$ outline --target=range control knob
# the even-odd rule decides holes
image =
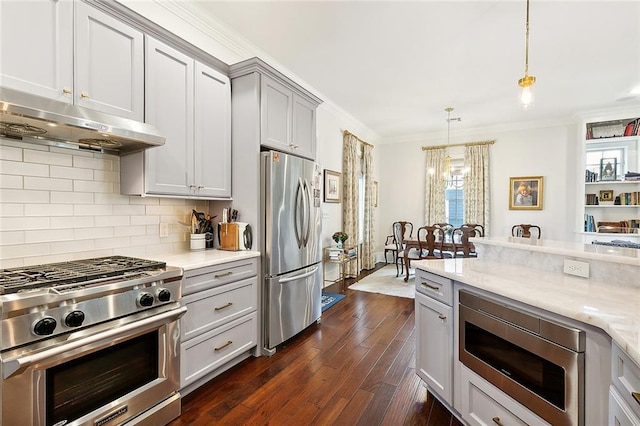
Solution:
[[[35,323],[33,330],[35,334],[40,336],[51,335],[54,331],[56,327],[57,323],[55,319],[51,317],[45,317]]]
[[[138,299],[138,302],[139,306],[144,307],[148,307],[153,305],[154,299],[153,295],[149,293],[143,292],[145,293],[141,293]]]
[[[71,312],[65,316],[64,321],[65,325],[68,327],[80,327],[83,323],[85,319],[85,314],[81,311],[76,310]]]
[[[171,292],[167,289],[162,289],[157,293],[157,297],[160,302],[166,302],[170,301],[171,297]]]

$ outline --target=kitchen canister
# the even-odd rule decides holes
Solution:
[[[205,234],[190,234],[190,249],[195,251],[198,250],[204,250],[205,248],[206,243]]]

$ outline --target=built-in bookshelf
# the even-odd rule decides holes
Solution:
[[[640,133],[640,117],[627,117],[627,118],[587,122],[584,128],[585,148],[584,195],[584,220],[583,233],[600,236],[617,236],[621,238],[640,238],[640,155],[639,151]]]

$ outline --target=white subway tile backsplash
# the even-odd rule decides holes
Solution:
[[[115,237],[128,236],[138,236],[147,234],[147,226],[140,225],[142,226],[122,226],[114,227],[113,233]],[[155,225],[148,225],[152,227]],[[157,229],[155,233],[158,233]],[[157,224],[155,227],[157,228]]]
[[[60,217],[51,217],[50,222],[50,228],[53,229],[67,229],[67,230],[79,228],[93,228],[94,226],[95,216],[62,216]]]
[[[0,188],[19,189],[23,188],[23,176],[15,175],[0,175]]]
[[[3,174],[13,175],[34,176],[47,177],[49,174],[49,166],[41,164],[27,163],[16,161],[12,161],[0,160],[0,172]]]
[[[95,227],[114,226],[130,226],[130,216],[120,216],[110,215],[108,216],[95,216]]]
[[[110,182],[91,181],[75,180],[73,182],[73,190],[77,192],[83,192],[106,193],[112,193],[114,188],[114,184]]]
[[[63,253],[83,253],[84,251],[83,257],[91,257],[86,253],[95,249],[95,240],[91,239],[80,240],[76,239],[72,241],[56,242],[50,243],[50,254]]]
[[[95,249],[114,249],[125,248],[130,246],[130,237],[123,237],[100,239],[95,239]]]
[[[39,243],[61,241],[66,241],[73,240],[73,233],[68,230],[41,230],[37,231],[25,231],[25,243]]]
[[[50,176],[54,178],[61,178],[83,180],[94,180],[94,170],[88,169],[83,169],[70,167],[56,166],[51,165],[50,168]]]
[[[41,229],[49,229],[50,225],[50,217],[2,217],[0,220],[0,228],[4,231],[36,230]]]
[[[133,197],[129,197],[129,203],[133,205],[135,204],[138,205],[159,205],[162,198],[146,197],[139,197],[131,196]]]
[[[81,204],[77,205],[74,205],[74,215],[79,216],[98,216],[113,215],[113,207],[110,205],[90,205]]]
[[[23,244],[25,241],[25,235],[24,231],[5,231],[0,233],[0,245],[8,245]]]
[[[94,204],[94,193],[66,192],[55,192],[51,191],[51,202],[54,203],[84,204]]]
[[[25,149],[23,157],[25,162],[30,163],[37,163],[61,166],[72,166],[72,156],[68,154],[57,153],[51,152],[41,151],[30,149]]]
[[[146,215],[171,215],[180,214],[180,212],[185,212],[187,209],[181,206],[177,207],[172,205],[162,205],[158,206],[146,206]],[[188,210],[188,214],[191,214],[191,210]]]
[[[130,237],[131,245],[134,246],[140,246],[144,245],[147,246],[157,244],[159,244],[161,241],[158,234],[154,235],[136,236],[132,236]]]
[[[24,204],[18,204],[0,203],[0,217],[20,216],[24,216]]]
[[[26,190],[18,189],[0,189],[0,199],[2,203],[48,203],[50,199],[49,198],[49,192],[47,191]]]
[[[21,244],[0,246],[0,258],[4,264],[4,260],[25,258],[31,256],[43,256],[51,254],[50,243],[34,243],[32,244]],[[26,263],[30,265],[34,263]],[[2,266],[3,268],[9,266]]]
[[[94,180],[99,181],[115,183],[120,181],[120,175],[119,171],[111,171],[95,170],[94,173]]]
[[[132,216],[137,215],[145,215],[145,206],[135,205],[113,205],[113,215],[128,215]]]
[[[73,166],[79,168],[83,168],[96,170],[100,170],[113,171],[113,158],[95,158],[91,157],[73,156]]]
[[[121,205],[126,205],[130,204],[130,197],[121,195],[118,193],[95,193],[94,196],[94,204],[100,204]]]
[[[154,224],[158,225],[160,222],[159,216],[153,215],[147,215],[143,216],[132,216],[131,219],[131,225],[147,225]]]
[[[23,150],[21,148],[17,147],[8,146],[0,143],[0,160],[22,161]]]
[[[66,191],[73,191],[73,181],[66,179],[57,179],[48,177],[46,178],[24,176],[24,188],[27,189],[45,190]]]
[[[69,204],[25,204],[24,209],[24,216],[47,216],[51,217],[56,216],[69,216],[73,215],[73,206]]]
[[[84,240],[106,238],[112,238],[114,235],[114,227],[93,227],[91,228],[79,228],[73,229],[74,240]]]

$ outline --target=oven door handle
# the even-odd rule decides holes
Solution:
[[[65,343],[58,346],[29,355],[3,361],[3,378],[7,379],[12,376],[21,373],[25,370],[32,364],[40,362],[49,358],[54,357],[71,350],[107,339],[112,339],[118,336],[126,334],[142,327],[147,327],[162,323],[172,322],[178,319],[187,312],[187,306],[181,306],[180,308],[172,310],[137,321],[98,333],[94,335],[71,342]]]

